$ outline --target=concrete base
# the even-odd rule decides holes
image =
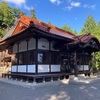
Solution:
[[[75,76],[71,76],[70,79],[65,79],[57,81],[53,81],[52,83],[52,81],[43,83],[44,82],[40,83],[35,83],[37,82],[29,83],[17,81],[6,79],[0,78],[0,81],[12,84],[17,85],[23,86],[24,87],[28,87],[29,88],[34,86],[35,87],[41,87],[45,86],[43,87],[47,86],[51,86],[54,85],[52,86],[56,85],[65,84],[65,85],[70,84],[87,84],[100,81],[100,74],[99,76],[95,76],[88,78],[86,78],[82,77],[84,78],[80,77],[76,78]]]
[[[69,84],[69,80],[71,79],[64,79],[59,81],[62,82],[64,84]]]
[[[78,78],[79,77],[74,77],[74,81],[75,79],[77,82]]]

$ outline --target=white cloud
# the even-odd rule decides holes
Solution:
[[[26,0],[5,0],[8,2],[13,3],[19,6],[21,6],[21,5],[26,3]]]
[[[96,9],[96,5],[95,4],[91,6],[91,9]]]
[[[83,6],[84,8],[95,9],[96,9],[96,5],[95,4],[90,6],[91,5],[85,4]]]
[[[66,10],[71,10],[73,8],[82,6],[81,5],[81,3],[79,2],[75,2],[71,0],[67,0],[68,4],[69,5],[65,7],[64,10],[68,9]]]
[[[61,0],[50,0],[51,3],[55,4],[56,2],[57,5],[61,4]]]
[[[89,8],[90,7],[86,4],[82,6],[85,8]]]
[[[22,7],[27,10],[30,10],[34,7],[30,7],[26,5],[26,0],[6,0],[6,1],[14,4],[18,6]]]
[[[30,7],[25,4],[24,5],[24,9],[31,11],[30,10],[34,8],[32,7]]]
[[[54,3],[58,0],[50,0],[51,3]]]
[[[73,7],[80,7],[81,3],[79,2],[72,2],[69,4]]]
[[[70,10],[74,7],[70,6],[68,6],[63,9],[65,10],[67,9]]]

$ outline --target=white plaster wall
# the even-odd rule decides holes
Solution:
[[[17,53],[17,48],[18,48],[16,43],[15,45],[14,43],[13,48],[13,53]]]
[[[28,43],[28,50],[36,49],[36,40],[37,39],[31,38]]]
[[[51,72],[60,72],[60,65],[51,65]]]
[[[83,65],[78,65],[78,67],[79,71],[83,71],[84,69]]]
[[[38,65],[38,73],[41,72],[49,72],[49,65]]]
[[[19,48],[19,52],[26,51],[27,51],[27,41],[22,41],[21,43],[20,41]]]
[[[14,66],[11,67],[11,72],[17,72],[17,66],[16,65]]]
[[[26,65],[18,65],[18,72],[26,72]]]
[[[38,40],[38,49],[50,50],[49,49],[49,41],[46,39],[41,38],[41,39]]]
[[[89,65],[84,65],[84,70],[89,70]]]
[[[36,71],[36,65],[28,65],[28,72],[31,73],[35,73]]]

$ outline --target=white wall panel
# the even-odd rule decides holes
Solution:
[[[84,70],[89,70],[89,65],[84,65]]]
[[[33,73],[37,72],[36,71],[36,65],[28,65],[28,72]]]
[[[28,50],[36,49],[36,40],[37,39],[31,38],[28,43]]]
[[[60,65],[51,65],[51,72],[60,72]]]
[[[41,39],[38,40],[38,49],[42,49],[49,50],[49,41],[46,39],[41,38]]]
[[[11,72],[17,72],[17,66],[12,66],[11,68]]]
[[[21,43],[20,41],[19,48],[19,52],[26,51],[27,51],[27,41],[22,41]]]
[[[17,53],[17,49],[18,47],[17,46],[19,45],[15,44],[13,46],[13,53]]]
[[[84,69],[83,65],[78,65],[78,67],[79,71],[83,71]]]
[[[18,65],[18,72],[26,72],[26,65]]]
[[[49,72],[49,65],[38,65],[38,72]]]

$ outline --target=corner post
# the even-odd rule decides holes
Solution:
[[[78,77],[78,73],[77,60],[77,52],[75,50],[74,55],[74,65],[75,77]]]

